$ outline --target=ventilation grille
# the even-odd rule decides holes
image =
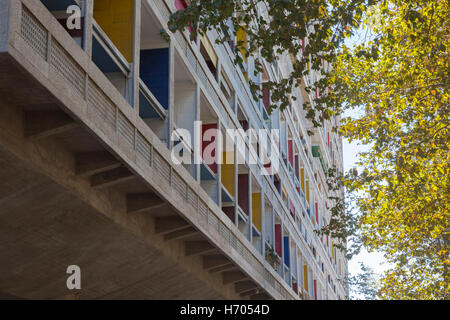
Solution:
[[[151,146],[146,140],[139,132],[136,136],[136,148],[137,154],[145,160],[150,166],[151,164]]]
[[[102,121],[108,126],[113,129],[115,129],[116,115],[115,116],[116,111],[116,107],[108,97],[100,90],[96,84],[89,80],[88,93],[88,104],[89,108],[93,110],[96,115],[99,116]]]
[[[85,84],[85,74],[81,67],[70,57],[66,50],[62,48],[60,44],[55,41],[51,41],[51,46],[49,63],[51,67],[64,77],[64,78],[72,87],[76,89],[79,94],[84,96]]]
[[[119,136],[123,138],[130,146],[134,146],[134,127],[131,123],[131,122],[126,119],[122,112],[119,111],[118,118],[118,130]]]
[[[42,25],[24,6],[22,10],[21,36],[30,47],[40,56],[46,61],[47,55],[47,51],[48,33],[46,29]]]

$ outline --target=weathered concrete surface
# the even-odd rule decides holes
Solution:
[[[149,192],[149,188],[137,179],[110,188],[92,189],[90,178],[76,175],[75,153],[81,152],[104,151],[104,146],[80,126],[63,133],[38,140],[25,138],[25,113],[38,110],[58,110],[58,102],[44,91],[40,85],[4,56],[0,56],[0,102],[0,294],[6,298],[43,299],[195,299],[240,298],[232,286],[223,286],[221,274],[212,274],[204,270],[202,257],[186,257],[184,241],[165,240],[164,235],[155,235],[154,230],[154,216],[170,216],[175,214],[170,206],[159,207],[154,211],[128,215],[126,205],[127,193]],[[82,289],[78,294],[66,289],[66,267],[73,264],[80,265],[82,273]],[[191,233],[192,240],[201,240],[198,233]]]
[[[88,108],[86,100],[27,45],[22,38],[16,36],[7,53],[0,53],[0,149],[7,162],[17,165],[17,169],[5,167],[6,172],[14,172],[4,186],[17,183],[19,192],[28,188],[29,182],[18,183],[15,179],[37,175],[36,180],[45,179],[56,188],[49,194],[70,196],[74,198],[62,198],[56,203],[65,205],[55,210],[71,212],[86,209],[86,219],[82,224],[90,225],[92,216],[98,214],[111,224],[104,228],[118,228],[133,240],[145,244],[150,254],[158,254],[151,262],[168,259],[172,266],[163,261],[160,269],[146,273],[159,298],[177,297],[182,298],[227,298],[231,299],[248,298],[252,295],[241,296],[232,284],[224,285],[221,271],[213,267],[205,268],[204,263],[209,254],[218,255],[226,259],[228,269],[237,267],[276,297],[283,295],[265,282],[261,261],[248,259],[231,247],[229,241],[205,220],[200,220],[195,210],[187,205],[186,200],[179,196],[160,174],[137,156],[135,151]],[[94,82],[102,85],[102,89],[112,101],[117,102],[116,114],[121,113],[135,126],[135,130],[143,134],[162,157],[169,158],[169,152],[114,88],[88,58],[63,31],[52,25],[47,25],[52,31],[52,37],[77,57],[77,62]],[[106,152],[119,160],[124,169],[118,170],[128,178],[120,181],[109,175],[103,177],[78,174],[77,160],[80,153]],[[167,204],[149,211],[130,214],[127,204],[128,195],[152,192]],[[15,287],[2,280],[7,278],[16,284],[41,287],[45,280],[32,283],[19,266],[11,265],[0,283],[0,293],[22,297],[19,293],[11,292]],[[187,235],[170,233],[159,234],[155,233],[157,218],[177,216],[186,221],[188,229],[176,229],[176,233],[189,231]],[[125,277],[121,289],[114,288],[111,293],[127,289],[133,292],[120,297],[134,297],[133,294],[151,297],[143,292],[149,286],[142,284],[143,288],[138,288],[137,280],[129,277],[130,269],[126,269],[116,277]],[[222,213],[199,185],[192,183],[192,177],[186,172],[170,168],[190,184],[194,191],[218,217]],[[185,235],[191,241],[208,241],[217,247],[217,252],[208,250],[186,255]],[[47,194],[36,198],[30,197],[12,218],[8,216],[7,221],[28,212],[34,202],[39,203],[54,200]],[[26,249],[6,247],[0,256],[1,262],[19,251],[25,252],[24,259],[29,256]],[[170,279],[176,281],[176,290],[171,292],[165,285],[170,282],[157,271],[164,269]],[[50,290],[37,293],[33,298],[49,294],[55,298],[68,298],[72,293],[53,294]],[[30,269],[38,270],[39,274],[52,274],[45,263],[41,270],[35,262],[30,262]],[[75,121],[79,126],[61,126],[67,117],[60,118],[61,112]],[[34,114],[47,113],[51,119],[36,123]],[[121,265],[126,264],[127,256],[121,259],[121,252],[112,252]],[[103,247],[99,245],[93,252],[90,258],[102,257],[101,251]],[[234,236],[243,243],[247,241],[235,227]],[[11,225],[0,226],[0,231],[12,232]],[[58,230],[66,235],[66,229],[70,229],[70,224],[61,226]],[[36,186],[36,190],[44,192],[47,182]],[[105,231],[105,240],[108,244],[116,238],[108,239],[107,234],[119,232]],[[229,230],[233,227],[228,219],[224,219],[223,224]],[[59,238],[48,231],[42,231],[51,238]],[[13,20],[13,29],[18,30],[18,21]],[[249,254],[256,253],[255,249],[249,245]],[[147,256],[136,248],[137,256]],[[35,291],[27,287],[21,294]],[[94,298],[111,297],[105,293]],[[18,174],[23,170],[29,170],[27,175]],[[193,282],[198,290],[190,290]],[[37,228],[30,221],[29,228]],[[44,261],[53,261],[51,255]],[[171,273],[171,268],[177,266],[177,270]],[[96,232],[103,233],[100,225]],[[118,245],[128,241],[125,237]],[[14,203],[23,202],[19,197]],[[59,279],[49,275],[48,279]],[[27,1],[27,7],[34,3]],[[5,202],[5,208],[12,204]],[[100,273],[98,265],[94,270]],[[97,272],[95,279],[101,278]],[[255,262],[256,269],[250,261]],[[33,13],[39,15],[39,10]]]
[[[91,208],[47,178],[32,171],[16,158],[3,151],[0,154],[0,244],[0,290],[7,295],[30,299],[57,299],[64,298],[72,293],[66,287],[66,267],[73,264],[80,266],[82,273],[82,289],[79,294],[80,299],[104,299],[124,298],[150,299],[221,298],[222,296],[185,271],[155,249],[150,247]]]

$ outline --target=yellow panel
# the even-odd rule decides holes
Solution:
[[[134,10],[134,0],[94,0],[94,18],[118,49],[127,60],[129,62],[133,62]]]
[[[301,180],[300,182],[302,191],[305,192],[304,182],[305,180],[304,168],[301,168]]]
[[[310,181],[306,180],[306,197],[308,204],[310,200],[309,193],[309,182]]]
[[[239,41],[242,41],[243,43],[239,48],[242,56],[245,62],[247,62],[246,51],[247,53],[247,37],[246,28],[247,27],[243,26],[241,28],[237,30],[236,35],[236,37],[238,45],[239,45]]]
[[[261,231],[261,194],[259,193],[253,193],[252,196],[252,219],[253,223],[258,230]]]
[[[217,64],[218,60],[217,56],[209,40],[206,36],[202,36],[201,38],[201,42],[203,45],[210,59],[214,66],[215,67],[217,68]]]
[[[304,283],[304,288],[307,292],[308,290],[308,280],[307,267],[305,264],[303,267]]]
[[[224,162],[221,167],[221,175],[222,183],[230,194],[234,197],[235,175],[234,164],[229,164],[225,163],[227,158],[227,152],[223,152],[223,162]],[[234,152],[228,152],[229,157],[234,154],[232,153]],[[233,159],[234,161],[234,156]]]

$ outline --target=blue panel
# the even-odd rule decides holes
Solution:
[[[253,225],[252,226],[252,231],[253,237],[260,237],[261,235],[260,231]]]
[[[160,118],[159,114],[157,113],[153,107],[149,102],[144,96],[141,92],[139,95],[139,113],[140,117],[144,119],[149,118]]]
[[[233,200],[229,195],[227,191],[226,192],[224,188],[222,188],[222,201],[225,202],[232,202]]]
[[[213,173],[208,168],[206,164],[202,163],[201,166],[201,180],[205,181],[206,180],[215,180],[215,177]]]
[[[284,261],[286,265],[286,266],[290,267],[290,256],[289,243],[289,239],[288,237],[284,237],[284,252],[283,257],[284,255]]]
[[[161,48],[163,49],[142,50],[140,54],[140,77],[153,94],[157,99],[164,109],[168,110],[169,102],[169,48]]]
[[[40,0],[49,11],[66,11],[69,6],[73,5],[77,5],[77,3],[73,0]]]
[[[99,42],[94,38],[93,37],[92,55],[92,59],[99,69],[104,73],[121,72],[121,71],[114,61],[103,48]]]

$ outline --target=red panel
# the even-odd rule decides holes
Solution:
[[[297,285],[298,284],[294,282],[293,285],[293,289],[297,294],[298,292]]]
[[[271,163],[267,163],[269,164],[264,164],[264,168],[266,169],[266,174],[268,175],[272,175],[272,168]]]
[[[230,219],[234,224],[234,207],[223,207],[222,210]]]
[[[282,252],[281,229],[281,225],[279,224],[275,224],[275,245],[275,250],[277,254],[281,257],[282,257]]]
[[[305,50],[305,40],[303,37],[302,42],[302,54]]]
[[[244,120],[240,121],[239,121],[244,131],[247,131],[248,129],[248,121]]]
[[[317,300],[317,282],[315,279],[313,283],[314,285],[314,300]]]
[[[262,89],[263,96],[263,100],[264,106],[266,107],[266,111],[267,110],[270,104],[270,93],[269,89],[265,88]]]
[[[319,223],[318,214],[318,204],[319,203],[315,202],[315,209],[316,223]]]
[[[329,239],[327,234],[326,237],[326,243],[328,248],[329,244],[329,240],[327,239]]]
[[[183,10],[187,8],[187,5],[185,1],[183,0],[175,0],[175,2],[174,3],[177,10]]]
[[[281,191],[281,185],[280,180],[277,174],[275,174],[274,177],[274,184],[276,188],[280,193]]]
[[[292,140],[288,140],[288,158],[290,163],[292,167],[294,166],[293,159],[293,142]]]
[[[238,177],[238,203],[241,209],[248,215],[249,213],[249,175],[247,174],[239,174]]]
[[[183,10],[187,8],[187,5],[185,0],[175,0],[174,3],[175,6],[177,10]],[[192,26],[188,26],[187,28],[192,34],[193,29]]]
[[[217,124],[203,124],[202,127],[202,157],[203,159],[203,154],[205,149],[207,146],[212,144],[214,146],[214,150],[211,155],[214,159],[214,163],[210,163],[212,159],[205,160],[205,162],[209,162],[208,166],[209,166],[211,170],[215,173],[217,173],[217,163],[215,158],[216,156],[216,151],[217,143],[216,138],[218,137],[214,137],[213,136],[212,141],[205,141],[203,138],[205,132],[210,129],[217,129]]]

